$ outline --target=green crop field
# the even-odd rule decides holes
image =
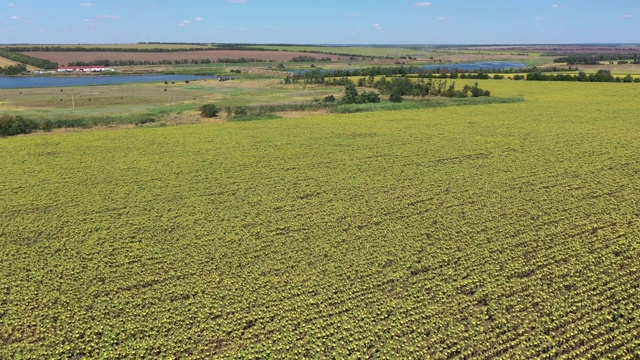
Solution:
[[[495,96],[523,97],[525,102],[242,122],[205,123],[173,127],[139,128],[15,136],[0,141],[0,358],[259,358],[484,359],[591,358],[640,359],[640,101],[639,84],[503,81],[478,81]]]

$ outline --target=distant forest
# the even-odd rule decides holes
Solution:
[[[640,64],[640,54],[631,54],[618,53],[614,54],[572,54],[554,59],[554,63],[566,63],[569,65],[598,65],[602,62],[611,62],[615,61],[619,64]]]

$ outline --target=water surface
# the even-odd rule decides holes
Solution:
[[[210,76],[182,75],[127,75],[119,76],[97,75],[91,76],[58,77],[54,76],[0,76],[0,89],[26,88],[47,87],[91,86],[94,85],[111,85],[133,83],[158,82],[179,82],[210,79],[215,81],[218,77]]]

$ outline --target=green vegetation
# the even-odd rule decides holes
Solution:
[[[580,71],[577,75],[565,74],[545,74],[541,72],[534,72],[526,74],[526,80],[539,81],[568,81],[591,82],[624,82],[628,83],[633,82],[640,82],[639,78],[634,79],[631,75],[627,75],[624,77],[615,77],[612,75],[610,70],[602,69],[594,73],[588,75],[584,72]]]
[[[0,67],[0,75],[15,75],[27,72],[27,68],[25,64],[19,64],[21,63],[13,65],[9,65],[5,67]]]
[[[372,92],[368,92],[364,91],[359,93],[352,82],[348,82],[345,87],[345,96],[340,99],[339,102],[341,104],[355,104],[376,103],[380,103],[380,97],[378,93]]]
[[[352,113],[378,111],[390,111],[414,109],[425,109],[439,107],[462,106],[475,105],[502,104],[520,102],[524,101],[522,97],[503,97],[499,98],[493,97],[448,98],[444,97],[434,97],[419,99],[412,99],[406,100],[400,96],[403,101],[393,101],[390,96],[389,102],[372,103],[362,104],[341,104],[337,106],[328,108],[328,111],[332,113]]]
[[[219,109],[215,104],[205,104],[200,107],[201,116],[209,118],[217,116],[220,110]]]
[[[57,69],[58,64],[48,60],[36,58],[16,52],[0,48],[0,57],[2,57],[22,64],[31,65],[38,68],[45,69]]]
[[[20,136],[0,139],[0,227],[0,358],[411,358],[472,358],[476,359],[597,358],[636,359],[640,357],[640,221],[640,171],[636,161],[640,148],[640,88],[633,84],[478,80],[480,87],[490,87],[495,97],[446,100],[496,99],[522,96],[527,101],[504,104],[313,116],[272,121],[204,123],[174,127],[142,128]]]
[[[36,124],[32,129],[83,128],[132,124],[140,125],[157,122],[173,121],[175,114],[182,114],[180,123],[201,121],[196,112],[202,113],[202,104],[215,104],[219,110],[229,108],[233,116],[238,109],[243,109],[254,118],[263,119],[268,114],[289,112],[324,111],[343,112],[336,102],[321,100],[333,97],[334,101],[337,95],[344,91],[342,87],[302,84],[284,85],[281,80],[269,78],[263,74],[253,74],[237,69],[225,69],[242,78],[231,81],[200,80],[175,83],[166,82],[135,84],[56,88],[0,89],[0,109],[4,114],[23,117]],[[352,103],[362,104],[382,101],[377,93],[369,91],[357,92]],[[374,107],[363,107],[360,111],[373,111]],[[442,106],[459,105],[455,103],[441,102]],[[349,112],[359,111],[357,107],[348,107]],[[440,80],[426,82],[426,84],[440,84]],[[432,96],[440,94],[434,85]],[[474,89],[469,85],[463,84],[464,88]],[[444,88],[442,96],[449,94]],[[414,96],[413,92],[402,95]],[[378,108],[384,110],[384,105]],[[346,78],[345,83],[351,82]]]
[[[30,133],[41,128],[39,124],[34,121],[30,119],[26,119],[22,116],[18,116],[2,115],[0,118],[0,137],[3,137]],[[44,130],[48,130],[47,126],[42,128]]]
[[[572,54],[554,59],[554,62],[559,63],[566,63],[570,65],[582,64],[583,65],[599,65],[603,62],[613,64],[614,61],[619,64],[640,64],[640,54],[636,53],[607,53],[605,54]]]

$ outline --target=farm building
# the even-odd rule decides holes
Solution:
[[[59,66],[58,68],[58,72],[95,72],[114,71],[113,69],[98,65],[94,65],[96,66]]]

